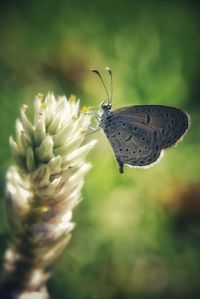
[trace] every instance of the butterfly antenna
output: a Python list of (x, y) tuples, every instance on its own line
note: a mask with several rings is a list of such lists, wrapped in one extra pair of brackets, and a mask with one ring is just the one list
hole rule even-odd
[(101, 81), (105, 89), (107, 97), (108, 103), (110, 100), (109, 99), (109, 95), (108, 90), (104, 81), (99, 71), (95, 69), (91, 69), (91, 71), (97, 74)]
[(113, 92), (114, 92), (113, 89), (113, 78), (111, 69), (108, 67), (104, 68), (107, 70), (110, 76), (111, 83), (111, 87), (109, 88), (111, 88), (110, 95), (110, 104), (112, 104)]

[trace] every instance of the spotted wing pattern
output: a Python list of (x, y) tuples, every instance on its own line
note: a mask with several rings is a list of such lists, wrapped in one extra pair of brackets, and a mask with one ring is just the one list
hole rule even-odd
[(134, 106), (121, 108), (111, 111), (106, 115), (102, 116), (101, 125), (114, 151), (121, 173), (123, 173), (123, 163), (138, 167), (143, 167), (151, 164), (157, 161), (160, 156), (163, 149), (173, 146), (181, 138), (188, 128), (188, 117), (187, 113), (178, 108), (156, 105), (145, 105), (141, 106)]

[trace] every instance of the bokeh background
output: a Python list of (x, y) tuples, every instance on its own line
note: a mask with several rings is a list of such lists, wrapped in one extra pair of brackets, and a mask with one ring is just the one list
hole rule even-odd
[(99, 68), (109, 85), (109, 76), (104, 70), (104, 66), (108, 65), (112, 68), (114, 76), (114, 107), (138, 104), (160, 104), (177, 106), (186, 110), (191, 116), (192, 124), (189, 132), (182, 142), (175, 148), (166, 152), (164, 159), (156, 166), (147, 170), (125, 168), (125, 175), (120, 175), (111, 149), (103, 133), (99, 132), (87, 138), (97, 138), (99, 143), (87, 159), (93, 164), (93, 168), (87, 176), (83, 192), (83, 200), (74, 212), (74, 220), (77, 224), (70, 244), (53, 267), (53, 275), (48, 284), (49, 291), (53, 299), (57, 298), (80, 299), (128, 299), (199, 298), (200, 288), (199, 276), (200, 268), (200, 124), (200, 104), (199, 100), (200, 86), (200, 6), (194, 1), (119, 1), (115, 0), (53, 1), (34, 1), (6, 1), (1, 4), (0, 23), (0, 126), (1, 130), (0, 163), (0, 248), (1, 258), (9, 240), (3, 209), (5, 171), (12, 161), (7, 138), (14, 133), (15, 120), (19, 113), (20, 106), (25, 103), (31, 106), (35, 95), (39, 92), (46, 93), (51, 90), (57, 95), (74, 94), (81, 99), (81, 105), (96, 106), (106, 97), (100, 81), (89, 70), (93, 67)]

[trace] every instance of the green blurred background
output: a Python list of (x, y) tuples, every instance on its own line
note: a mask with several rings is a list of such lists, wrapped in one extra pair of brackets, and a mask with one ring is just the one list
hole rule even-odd
[(83, 192), (83, 200), (74, 212), (74, 220), (77, 224), (71, 242), (54, 266), (54, 274), (47, 285), (52, 299), (65, 298), (72, 299), (116, 299), (199, 298), (200, 288), (199, 276), (200, 268), (200, 146), (199, 138), (200, 134), (199, 116), (200, 112), (199, 94), (200, 90), (200, 6), (192, 1), (97, 1), (93, 0), (77, 1), (8, 1), (1, 5), (0, 26), (0, 126), (1, 130), (0, 169), (1, 198), (0, 211), (0, 252), (2, 256), (9, 237), (3, 214), (4, 177), (7, 168), (12, 162), (7, 138), (14, 133), (15, 120), (18, 116), (20, 106), (25, 103), (31, 106), (35, 95), (39, 92), (46, 93), (52, 90), (56, 95), (73, 94), (81, 98), (81, 105), (96, 106), (104, 99), (104, 90), (95, 75), (88, 71), (93, 67), (100, 69), (107, 80), (108, 76), (104, 70), (104, 66), (108, 65), (112, 68), (114, 76), (114, 107), (138, 104), (157, 104), (172, 105), (185, 109), (191, 116), (192, 126), (184, 141), (175, 148), (166, 152), (164, 159), (156, 166), (147, 170), (125, 168), (125, 174), (120, 176), (112, 151), (104, 134), (99, 132), (87, 138), (97, 138), (99, 143), (87, 159), (94, 165), (87, 177)]

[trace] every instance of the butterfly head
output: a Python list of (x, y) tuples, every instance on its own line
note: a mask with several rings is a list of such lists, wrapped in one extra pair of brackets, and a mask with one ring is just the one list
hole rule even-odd
[(103, 111), (107, 111), (111, 110), (112, 106), (112, 104), (106, 101), (105, 101), (101, 103), (101, 108)]

